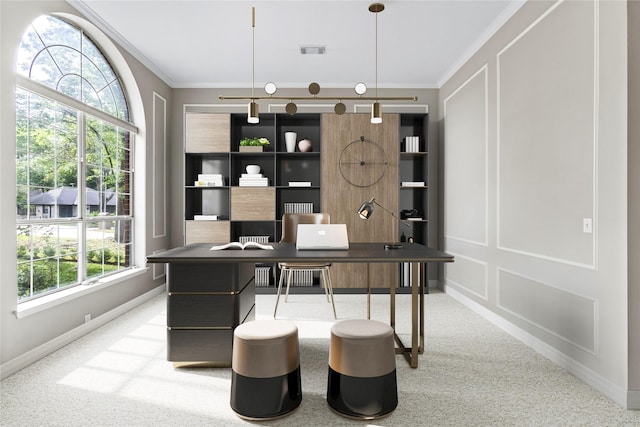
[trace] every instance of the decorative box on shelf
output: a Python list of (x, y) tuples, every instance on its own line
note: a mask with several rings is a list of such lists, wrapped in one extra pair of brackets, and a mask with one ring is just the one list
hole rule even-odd
[(240, 146), (239, 148), (239, 152), (263, 152), (263, 146)]

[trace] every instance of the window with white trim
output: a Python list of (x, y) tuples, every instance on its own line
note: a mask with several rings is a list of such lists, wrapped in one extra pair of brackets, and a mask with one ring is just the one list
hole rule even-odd
[(124, 90), (118, 75), (96, 44), (79, 28), (57, 17), (42, 16), (34, 20), (23, 36), (18, 49), (16, 100), (16, 181), (17, 263), (18, 301), (25, 301), (128, 269), (133, 266), (133, 218), (132, 213), (133, 163), (132, 152), (135, 127), (129, 123), (129, 113)]

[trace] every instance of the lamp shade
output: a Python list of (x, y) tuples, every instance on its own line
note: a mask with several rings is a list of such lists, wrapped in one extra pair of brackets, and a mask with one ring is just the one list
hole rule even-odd
[(381, 106), (379, 102), (376, 102), (372, 104), (371, 117), (371, 123), (374, 124), (378, 124), (382, 123), (382, 119)]
[(365, 220), (369, 218), (372, 214), (374, 210), (374, 206), (372, 202), (370, 201), (368, 202), (364, 202), (357, 211), (360, 218)]
[(248, 115), (247, 122), (250, 123), (255, 124), (259, 123), (259, 108), (258, 104), (252, 101), (248, 105)]

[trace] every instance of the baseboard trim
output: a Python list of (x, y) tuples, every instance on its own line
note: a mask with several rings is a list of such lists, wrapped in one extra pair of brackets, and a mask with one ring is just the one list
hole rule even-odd
[(627, 409), (632, 410), (640, 410), (640, 391), (630, 391), (628, 392), (627, 401)]
[(87, 322), (53, 339), (30, 350), (23, 354), (0, 365), (0, 380), (8, 377), (85, 335), (122, 315), (156, 296), (161, 294), (166, 291), (166, 284), (163, 284)]
[(528, 346), (548, 359), (577, 377), (607, 397), (626, 409), (638, 409), (640, 401), (640, 392), (628, 392), (590, 369), (527, 332), (479, 304), (453, 288), (445, 284), (444, 289), (445, 293)]

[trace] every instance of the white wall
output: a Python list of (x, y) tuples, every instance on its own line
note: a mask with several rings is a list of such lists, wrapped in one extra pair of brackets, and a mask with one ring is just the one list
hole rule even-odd
[[(627, 193), (627, 2), (562, 1), (558, 2), (529, 1), (441, 88), (440, 97), (443, 126), (444, 249), (456, 256), (456, 261), (445, 268), (446, 290), (589, 383), (625, 407), (634, 395), (628, 380), (629, 367), (640, 362), (628, 358)], [(592, 219), (593, 233), (583, 233), (583, 219)]]
[[(0, 207), (0, 358), (3, 377), (99, 325), (111, 316), (122, 312), (122, 307), (128, 307), (161, 290), (160, 286), (164, 283), (163, 268), (151, 267), (147, 270), (144, 262), (146, 255), (168, 247), (170, 230), (167, 212), (170, 201), (165, 190), (167, 181), (166, 154), (170, 129), (166, 120), (171, 91), (169, 87), (128, 54), (117, 47), (98, 30), (83, 19), (68, 3), (61, 1), (1, 1), (0, 6), (1, 55), (0, 76), (0, 200), (6, 201)], [(129, 96), (130, 108), (134, 123), (140, 129), (136, 139), (135, 212), (136, 222), (136, 262), (143, 268), (137, 276), (110, 286), (94, 285), (92, 292), (20, 319), (14, 313), (17, 307), (15, 211), (14, 202), (15, 198), (15, 79), (14, 74), (16, 53), (20, 38), (30, 23), (38, 16), (47, 13), (56, 13), (81, 25), (106, 53), (121, 74)], [(90, 314), (94, 320), (84, 325), (85, 314)]]

